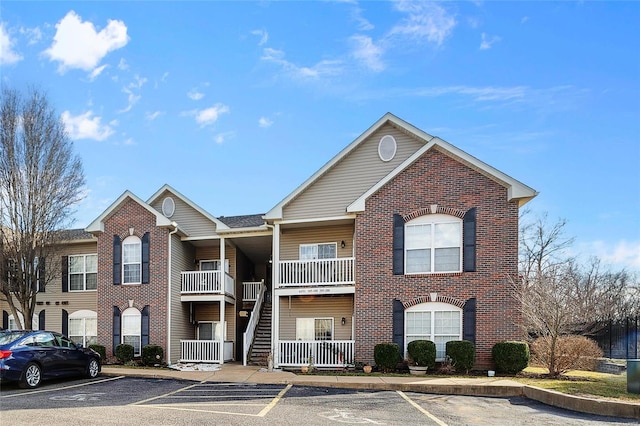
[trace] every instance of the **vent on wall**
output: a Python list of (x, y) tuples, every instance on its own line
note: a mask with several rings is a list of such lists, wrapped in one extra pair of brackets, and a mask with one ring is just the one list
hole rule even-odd
[(162, 205), (162, 212), (164, 216), (168, 218), (172, 217), (175, 211), (175, 204), (174, 200), (170, 197), (167, 197), (163, 200)]
[(384, 135), (380, 140), (378, 148), (378, 152), (379, 156), (382, 161), (387, 162), (393, 159), (396, 153), (397, 146), (396, 141), (394, 137), (390, 135)]

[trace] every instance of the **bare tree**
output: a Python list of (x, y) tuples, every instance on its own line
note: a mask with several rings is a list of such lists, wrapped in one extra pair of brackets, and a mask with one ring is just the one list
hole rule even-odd
[(73, 145), (66, 134), (64, 125), (49, 103), (45, 94), (35, 89), (30, 89), (26, 97), (18, 91), (3, 87), (0, 103), (0, 298), (7, 301), (19, 328), (31, 329), (38, 288), (42, 291), (55, 277), (55, 273), (59, 268), (45, 267), (45, 261), (53, 259), (64, 228), (71, 224), (72, 209), (82, 198), (81, 189), (84, 184), (84, 176), (80, 159), (73, 152)]

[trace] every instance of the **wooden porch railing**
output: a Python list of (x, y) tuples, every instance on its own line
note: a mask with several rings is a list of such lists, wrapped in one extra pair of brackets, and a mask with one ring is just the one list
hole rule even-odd
[(221, 363), (224, 361), (233, 359), (233, 341), (225, 341), (221, 352), (221, 342), (216, 340), (181, 340), (181, 362), (202, 362)]
[(225, 272), (219, 271), (183, 271), (181, 274), (181, 290), (182, 294), (223, 294), (230, 295), (235, 297), (234, 280), (232, 276)]
[(280, 340), (278, 343), (278, 366), (304, 366), (312, 363), (316, 367), (342, 367), (353, 364), (354, 356), (354, 340), (348, 340), (307, 341), (286, 341)]
[(347, 258), (320, 259), (308, 260), (295, 260), (279, 261), (279, 281), (278, 285), (282, 287), (308, 285), (337, 285), (352, 284), (355, 282), (354, 273), (354, 257)]

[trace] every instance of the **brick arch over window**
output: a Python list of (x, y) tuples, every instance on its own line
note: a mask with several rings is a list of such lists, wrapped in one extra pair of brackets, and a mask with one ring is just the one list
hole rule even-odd
[(406, 215), (402, 216), (405, 222), (412, 220), (418, 217), (430, 214), (444, 214), (457, 217), (463, 219), (466, 213), (467, 212), (459, 209), (445, 207), (433, 204), (434, 205), (416, 210)]
[(430, 296), (421, 296), (408, 301), (402, 303), (405, 310), (410, 307), (419, 304), (429, 302), (440, 302), (450, 304), (462, 309), (467, 301), (460, 299), (448, 296), (444, 296), (438, 295), (435, 300), (432, 300)]

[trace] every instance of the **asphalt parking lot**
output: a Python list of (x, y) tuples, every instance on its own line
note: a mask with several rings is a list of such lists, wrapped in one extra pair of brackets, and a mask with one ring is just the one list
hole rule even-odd
[(270, 424), (289, 425), (362, 424), (395, 425), (405, 424), (428, 425), (585, 425), (636, 424), (630, 420), (595, 416), (553, 408), (524, 398), (489, 398), (437, 395), (392, 391), (362, 391), (286, 385), (200, 382), (155, 378), (99, 377), (95, 379), (48, 382), (36, 390), (23, 390), (14, 385), (3, 385), (0, 394), (0, 423), (16, 425), (124, 424), (132, 421), (153, 424), (189, 424), (260, 425)]

